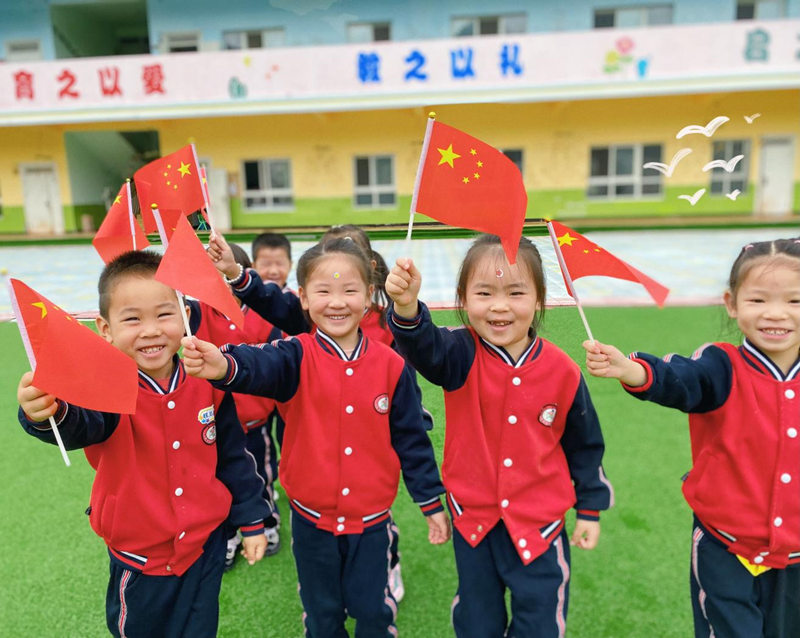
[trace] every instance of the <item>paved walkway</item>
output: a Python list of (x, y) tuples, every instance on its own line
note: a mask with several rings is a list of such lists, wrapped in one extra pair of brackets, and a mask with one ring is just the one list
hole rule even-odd
[[(754, 228), (729, 230), (693, 230), (601, 231), (585, 234), (589, 238), (671, 289), (667, 304), (682, 305), (699, 305), (719, 302), (732, 262), (745, 243), (788, 236), (787, 228)], [(0, 266), (66, 310), (73, 313), (91, 313), (97, 310), (96, 282), (103, 264), (91, 245), (0, 246)], [(423, 274), (422, 299), (431, 305), (450, 307), (454, 304), (456, 275), (462, 259), (470, 243), (470, 239), (422, 239), (411, 241), (411, 255)], [(584, 305), (635, 305), (652, 303), (641, 285), (604, 277), (588, 277), (576, 281), (576, 288)], [(543, 257), (548, 277), (548, 304), (561, 305), (571, 303), (562, 281), (549, 237), (533, 237)], [(407, 250), (403, 240), (375, 240), (374, 247), (390, 264)], [(7, 291), (4, 286), (0, 292), (0, 319), (8, 319), (12, 311)], [(295, 242), (292, 249), (296, 260), (312, 242)], [(296, 288), (293, 272), (289, 283)], [(249, 251), (249, 244), (242, 247)]]

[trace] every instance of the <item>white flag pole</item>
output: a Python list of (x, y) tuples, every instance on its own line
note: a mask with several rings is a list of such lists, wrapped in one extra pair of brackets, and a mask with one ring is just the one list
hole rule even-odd
[(206, 214), (209, 222), (211, 236), (216, 235), (215, 226), (211, 213), (208, 195), (207, 188), (203, 181), (195, 145), (190, 144), (192, 150), (195, 166), (197, 167), (198, 173), (197, 179), (200, 183), (201, 191), (202, 192), (205, 205)]
[(126, 193), (129, 217), (131, 235), (132, 239), (132, 244), (133, 250), (137, 250), (136, 242), (136, 238), (135, 225), (136, 223), (133, 211), (132, 202), (131, 190), (130, 183), (131, 179), (127, 177), (125, 187), (126, 185)]
[[(2, 277), (5, 279), (15, 316), (23, 343), (32, 371), (35, 371), (36, 365), (36, 359), (27, 333), (27, 329), (19, 307), (13, 287), (9, 278), (5, 272)], [(66, 466), (72, 466), (56, 423), (54, 417), (50, 416), (48, 419), (59, 449)]]
[(423, 169), (429, 146), (430, 139), (432, 132), (432, 127), (436, 116), (435, 112), (431, 112), (429, 115), (417, 170), (410, 206), (410, 214), (404, 250), (406, 256), (410, 256), (410, 244), (418, 196), (418, 192), (421, 180)]
[(552, 224), (548, 219), (547, 224), (548, 229), (561, 270), (568, 288), (569, 292), (575, 301), (581, 318), (588, 336), (591, 341), (595, 341), (588, 323), (578, 296), (575, 290), (573, 282), (565, 263), (558, 239), (555, 234)]
[[(160, 213), (156, 204), (154, 203), (151, 208), (165, 252), (168, 249), (169, 243)], [(182, 295), (181, 291), (175, 290), (176, 295), (183, 320), (186, 334), (188, 336), (192, 336), (188, 317)]]

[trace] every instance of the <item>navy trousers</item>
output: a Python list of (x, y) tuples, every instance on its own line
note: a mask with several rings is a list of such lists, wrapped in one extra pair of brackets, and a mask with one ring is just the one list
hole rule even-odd
[(332, 533), (319, 529), (292, 509), (292, 538), (299, 583), (299, 591), (305, 614), (305, 634), (307, 638), (343, 638), (349, 636), (344, 625), (347, 615), (355, 619), (355, 638), (384, 638), (397, 635), (395, 626), (396, 604), (388, 589), (388, 576), (392, 536), (389, 521), (366, 530), (361, 534), (348, 534), (336, 536)]
[[(457, 530), (453, 529), (453, 542), (459, 581), (452, 612), (454, 628), (457, 638), (562, 638), (565, 634), (569, 589), (570, 562), (569, 543), (564, 529), (553, 541), (547, 551), (526, 566), (522, 562), (504, 525), (501, 520), (475, 548), (471, 547)], [(511, 619), (509, 624), (505, 601), (506, 588), (511, 592)]]
[(791, 565), (784, 569), (771, 569), (754, 577), (736, 557), (695, 518), (692, 545), (690, 582), (696, 638), (797, 638), (800, 634), (800, 564)]
[(210, 535), (198, 560), (181, 576), (152, 576), (132, 571), (115, 561), (111, 561), (109, 582), (106, 600), (107, 625), (112, 635), (118, 638), (212, 638), (216, 636), (218, 624), (219, 594), (225, 557), (225, 535), (221, 527)]

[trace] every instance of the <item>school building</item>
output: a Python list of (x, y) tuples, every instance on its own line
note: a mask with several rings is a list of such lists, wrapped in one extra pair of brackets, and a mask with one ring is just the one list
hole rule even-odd
[(97, 227), (122, 183), (141, 165), (192, 141), (208, 170), (212, 217), (218, 229), (298, 227), (318, 223), (406, 223), (428, 113), (506, 152), (522, 171), (529, 197), (528, 216), (558, 218), (728, 216), (785, 218), (800, 213), (800, 0), (459, 0), (270, 0), (3, 0), (0, 24), (0, 234), (65, 234)]

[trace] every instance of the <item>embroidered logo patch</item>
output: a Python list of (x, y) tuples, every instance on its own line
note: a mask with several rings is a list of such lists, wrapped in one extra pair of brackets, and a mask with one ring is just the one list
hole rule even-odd
[(382, 394), (375, 398), (374, 403), (374, 409), (380, 414), (387, 414), (389, 411), (389, 399), (387, 394)]
[(213, 405), (202, 409), (198, 413), (198, 420), (201, 424), (206, 425), (213, 423), (215, 419), (214, 414), (214, 409)]
[(557, 404), (546, 404), (542, 409), (538, 417), (539, 422), (544, 425), (550, 427), (553, 423), (556, 417), (557, 411)]
[(213, 423), (204, 427), (202, 434), (203, 442), (209, 445), (214, 444), (216, 439), (216, 427)]

